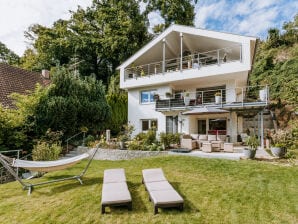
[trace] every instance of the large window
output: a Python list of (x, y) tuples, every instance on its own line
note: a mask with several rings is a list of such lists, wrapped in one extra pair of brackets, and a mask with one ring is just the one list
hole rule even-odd
[(142, 131), (147, 131), (152, 128), (155, 128), (157, 131), (158, 125), (157, 120), (155, 119), (147, 119), (145, 120), (141, 120), (141, 125)]
[(141, 94), (140, 99), (142, 104), (144, 104), (154, 102), (154, 95), (156, 92), (156, 90), (148, 90), (144, 91), (141, 91)]

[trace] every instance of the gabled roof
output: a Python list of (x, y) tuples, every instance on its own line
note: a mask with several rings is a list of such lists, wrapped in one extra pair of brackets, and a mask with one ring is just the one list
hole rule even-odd
[(13, 102), (8, 96), (14, 92), (22, 94), (26, 94), (27, 89), (28, 90), (34, 90), (36, 84), (39, 83), (42, 85), (47, 85), (49, 84), (49, 80), (42, 77), (41, 73), (29, 71), (19, 68), (11, 66), (5, 63), (0, 63), (0, 104), (1, 104), (5, 107), (9, 107), (13, 108), (14, 107)]
[(240, 43), (246, 41), (255, 41), (258, 39), (257, 37), (240, 35), (231, 33), (214, 31), (187, 26), (179, 25), (174, 24), (169, 27), (162, 33), (158, 36), (152, 40), (124, 62), (116, 69), (120, 69), (129, 65), (146, 52), (165, 38), (171, 33), (173, 32), (177, 32), (185, 34), (197, 35), (198, 36), (207, 37), (224, 40), (227, 41), (239, 42)]

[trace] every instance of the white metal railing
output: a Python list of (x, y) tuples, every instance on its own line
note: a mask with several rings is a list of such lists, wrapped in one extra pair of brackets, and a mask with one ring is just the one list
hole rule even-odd
[(191, 92), (185, 91), (174, 94), (169, 96), (171, 94), (163, 95), (158, 95), (158, 100), (156, 100), (156, 110), (163, 109), (178, 108), (190, 106), (216, 106), (220, 107), (239, 106), (243, 106), (246, 104), (257, 104), (268, 105), (269, 101), (269, 86), (248, 86), (246, 87), (240, 87), (221, 89), (214, 89), (199, 91)]
[(180, 57), (178, 58), (166, 59), (164, 63), (162, 61), (141, 65), (131, 65), (131, 67), (125, 69), (124, 79), (131, 79), (135, 78), (160, 74), (164, 72), (169, 72), (180, 71), (188, 69), (198, 69), (205, 66), (212, 65), (219, 65), (225, 63), (236, 61), (242, 61), (241, 50), (242, 52), (242, 45), (237, 44), (232, 46), (205, 52), (201, 52), (187, 55), (182, 57), (182, 62)]

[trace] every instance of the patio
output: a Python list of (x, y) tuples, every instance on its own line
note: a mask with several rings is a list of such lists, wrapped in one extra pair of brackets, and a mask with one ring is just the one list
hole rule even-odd
[[(243, 158), (243, 154), (242, 151), (244, 147), (242, 146), (238, 146), (240, 147), (234, 147), (234, 152), (232, 153), (218, 152), (214, 152), (210, 153), (197, 150), (190, 151), (189, 153), (181, 152), (169, 152), (170, 155), (181, 155), (198, 157), (203, 158), (221, 159), (234, 160), (239, 160)], [(256, 152), (256, 154), (255, 158), (258, 159), (262, 159), (269, 160), (276, 159), (270, 155), (263, 149), (259, 148)]]

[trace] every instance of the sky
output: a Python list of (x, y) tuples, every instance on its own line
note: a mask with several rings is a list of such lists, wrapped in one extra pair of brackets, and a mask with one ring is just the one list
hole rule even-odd
[[(195, 26), (199, 28), (228, 32), (252, 36), (256, 36), (262, 39), (266, 38), (268, 28), (276, 27), (280, 29), (284, 22), (291, 21), (298, 12), (298, 0), (199, 0), (199, 2), (195, 7), (196, 16), (195, 17)], [(24, 31), (26, 31), (30, 25), (37, 23), (49, 27), (58, 19), (66, 19), (70, 18), (70, 10), (75, 11), (79, 5), (84, 8), (91, 5), (92, 0), (0, 0), (0, 41), (16, 53), (21, 56), (28, 45), (28, 42), (24, 36)], [(158, 13), (151, 13), (149, 16), (150, 26), (163, 22)]]

